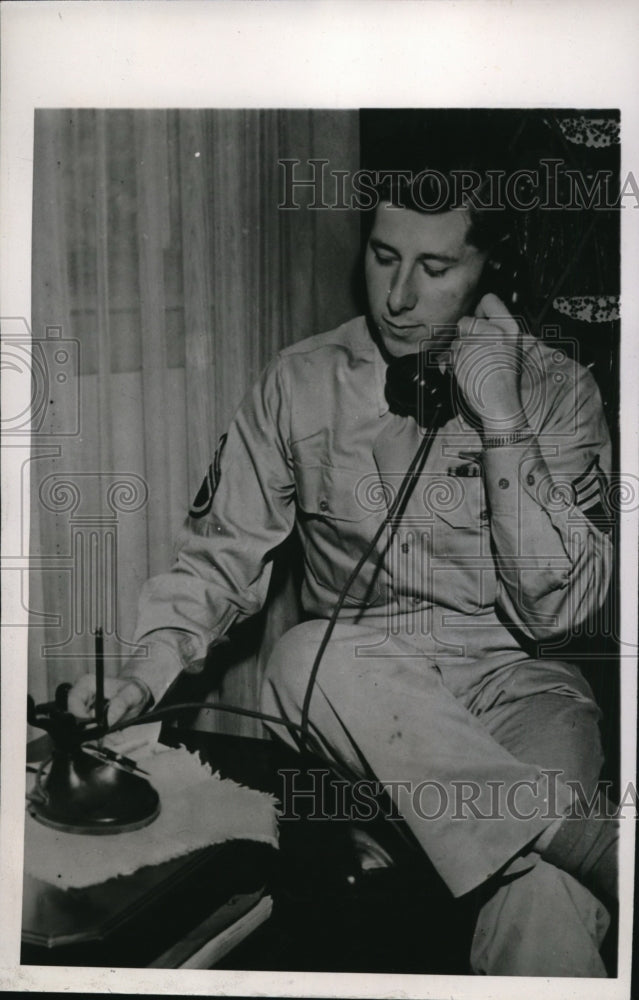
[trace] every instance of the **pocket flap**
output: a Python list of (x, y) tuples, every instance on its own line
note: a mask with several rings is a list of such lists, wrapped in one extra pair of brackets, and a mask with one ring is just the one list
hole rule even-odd
[(333, 520), (360, 521), (372, 513), (361, 501), (361, 484), (371, 477), (370, 471), (339, 468), (329, 466), (296, 464), (295, 470), (298, 504), (305, 513)]

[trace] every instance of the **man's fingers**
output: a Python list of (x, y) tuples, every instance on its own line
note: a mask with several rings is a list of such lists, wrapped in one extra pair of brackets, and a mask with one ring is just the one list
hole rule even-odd
[(492, 326), (496, 326), (505, 332), (514, 334), (518, 332), (518, 325), (516, 321), (512, 316), (504, 302), (494, 293), (487, 293), (480, 300), (475, 310), (475, 316), (481, 319), (489, 320)]
[(458, 322), (458, 338), (460, 341), (470, 338), (477, 340), (482, 337), (489, 337), (501, 339), (504, 331), (494, 321), (475, 316), (465, 316)]
[(503, 311), (507, 308), (494, 293), (486, 293), (479, 301), (475, 309), (475, 316), (482, 318), (489, 318), (496, 310), (497, 302), (501, 307)]
[(447, 349), (446, 362), (446, 368), (450, 374), (454, 373), (457, 361), (457, 357), (462, 346), (462, 341), (458, 338), (451, 342)]
[(124, 720), (129, 710), (129, 705), (125, 699), (118, 695), (109, 702), (107, 709), (107, 725), (110, 727)]
[(95, 699), (95, 680), (93, 676), (88, 674), (82, 676), (70, 690), (68, 694), (67, 705), (68, 711), (80, 720), (84, 720), (88, 719), (92, 716)]
[(486, 293), (480, 300), (475, 310), (475, 315), (480, 317), (489, 319), (494, 318), (502, 318), (506, 316), (510, 317), (510, 314), (504, 302), (495, 293)]
[[(123, 679), (115, 678), (105, 678), (104, 685), (105, 696), (108, 700), (107, 713), (107, 723), (111, 725), (139, 714), (143, 709), (147, 699), (141, 686)], [(79, 678), (68, 693), (67, 707), (69, 712), (80, 720), (87, 720), (93, 717), (95, 713), (95, 677), (91, 674), (86, 674)]]
[(477, 322), (477, 317), (473, 316), (464, 316), (459, 321), (457, 325), (459, 338), (467, 336), (471, 334)]
[(107, 710), (107, 722), (109, 726), (113, 726), (119, 722), (137, 716), (142, 710), (146, 700), (142, 691), (138, 685), (129, 683), (125, 683), (114, 697), (110, 700)]
[[(460, 319), (457, 325), (459, 339), (463, 341), (471, 339), (479, 343), (481, 338), (497, 342), (515, 343), (520, 334), (519, 326), (516, 320), (511, 316), (506, 307), (496, 296), (491, 294), (483, 297), (474, 316), (465, 316)], [(480, 308), (482, 304), (486, 304), (486, 300), (493, 300), (484, 308)]]

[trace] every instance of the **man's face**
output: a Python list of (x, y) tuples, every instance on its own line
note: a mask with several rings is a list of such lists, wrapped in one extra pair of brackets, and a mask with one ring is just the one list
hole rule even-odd
[(377, 209), (375, 221), (366, 250), (366, 277), (370, 314), (390, 355), (400, 356), (417, 351), (424, 340), (433, 348), (444, 347), (453, 339), (449, 330), (447, 334), (437, 333), (436, 326), (456, 324), (462, 316), (471, 314), (487, 253), (465, 242), (470, 220), (467, 210), (450, 211), (439, 214), (427, 214), (382, 203)]

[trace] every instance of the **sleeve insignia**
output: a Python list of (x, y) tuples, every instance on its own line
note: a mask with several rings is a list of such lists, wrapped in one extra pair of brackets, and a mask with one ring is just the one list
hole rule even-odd
[(606, 476), (599, 464), (599, 455), (595, 457), (584, 472), (572, 482), (573, 502), (598, 530), (607, 533), (612, 529), (612, 512), (607, 500), (608, 486)]
[(221, 437), (212, 463), (211, 463), (189, 511), (189, 517), (196, 519), (206, 516), (211, 510), (214, 496), (221, 477), (221, 459), (227, 436), (226, 434)]

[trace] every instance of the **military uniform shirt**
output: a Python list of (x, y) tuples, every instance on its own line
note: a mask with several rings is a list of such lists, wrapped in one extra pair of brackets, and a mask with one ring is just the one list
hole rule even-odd
[[(591, 374), (562, 351), (522, 333), (521, 399), (533, 436), (512, 446), (484, 449), (476, 426), (463, 408), (438, 431), (395, 536), (385, 532), (344, 599), (342, 618), (379, 619), (380, 627), (419, 636), (425, 654), (448, 664), (452, 688), (461, 685), (472, 664), (511, 662), (524, 657), (525, 640), (557, 640), (586, 620), (604, 601), (610, 577), (611, 546), (602, 505), (611, 449), (599, 394)], [(422, 434), (412, 418), (391, 415), (384, 396), (385, 364), (362, 316), (333, 331), (293, 344), (272, 361), (239, 408), (180, 535), (173, 570), (147, 581), (141, 595), (136, 641), (150, 644), (149, 659), (132, 668), (159, 701), (181, 669), (202, 663), (208, 647), (235, 623), (260, 611), (267, 594), (274, 550), (297, 526), (305, 560), (301, 602), (308, 617), (328, 618), (353, 567), (387, 513), (390, 494), (398, 487)]]

